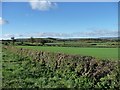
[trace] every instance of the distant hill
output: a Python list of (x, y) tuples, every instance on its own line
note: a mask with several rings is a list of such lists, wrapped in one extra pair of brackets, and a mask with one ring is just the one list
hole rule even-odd
[(120, 37), (100, 37), (100, 39), (112, 39), (113, 40), (120, 39)]

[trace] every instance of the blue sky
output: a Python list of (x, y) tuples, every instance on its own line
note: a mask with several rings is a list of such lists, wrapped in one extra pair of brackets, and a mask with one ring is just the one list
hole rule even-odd
[(2, 32), (3, 38), (9, 38), (13, 36), (17, 37), (15, 38), (29, 37), (33, 36), (34, 37), (54, 37), (67, 38), (71, 38), (78, 37), (76, 38), (85, 37), (104, 37), (117, 36), (118, 26), (118, 9), (117, 2), (90, 2), (83, 3), (81, 2), (62, 2), (56, 3), (46, 2), (42, 3), (38, 2), (35, 3), (31, 2), (3, 2), (2, 5), (2, 19), (8, 23), (2, 25), (3, 27)]

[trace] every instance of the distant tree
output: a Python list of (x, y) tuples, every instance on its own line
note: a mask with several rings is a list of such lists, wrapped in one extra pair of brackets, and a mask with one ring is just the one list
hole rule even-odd
[(41, 39), (40, 42), (42, 45), (46, 45), (45, 44), (47, 41), (43, 39)]
[(25, 44), (23, 43), (25, 42), (21, 41), (21, 45)]
[(35, 41), (35, 40), (32, 36), (30, 39), (31, 44), (32, 43), (36, 42)]
[(13, 46), (15, 42), (15, 38), (13, 37), (11, 37), (12, 42)]

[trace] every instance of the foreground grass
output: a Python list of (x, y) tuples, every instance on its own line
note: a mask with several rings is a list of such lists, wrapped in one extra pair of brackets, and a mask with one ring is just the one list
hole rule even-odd
[(3, 70), (2, 68), (3, 74), (3, 81), (2, 87), (5, 88), (63, 88), (61, 87), (68, 88), (92, 88), (93, 86), (93, 81), (85, 76), (78, 77), (76, 73), (72, 71), (68, 70), (68, 71), (57, 70), (53, 70), (49, 67), (47, 67), (44, 65), (38, 62), (36, 62), (27, 58), (21, 57), (17, 55), (7, 52), (3, 52)]
[(57, 52), (68, 54), (75, 54), (84, 55), (91, 56), (101, 59), (107, 59), (118, 60), (118, 48), (86, 48), (72, 47), (58, 47), (44, 46), (18, 46), (16, 47), (22, 48), (26, 48), (31, 49), (44, 51)]

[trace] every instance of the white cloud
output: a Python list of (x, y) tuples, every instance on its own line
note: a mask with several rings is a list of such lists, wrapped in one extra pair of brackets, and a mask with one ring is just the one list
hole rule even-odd
[(5, 34), (2, 36), (7, 37), (14, 37), (14, 35), (12, 34)]
[(109, 36), (107, 37), (112, 36), (118, 36), (118, 30), (114, 30), (102, 29), (97, 29), (93, 28), (93, 30), (91, 30), (87, 32), (86, 31), (86, 36), (92, 36), (103, 37), (101, 36), (105, 37), (103, 36)]
[(0, 25), (7, 24), (8, 22), (9, 21), (5, 20), (1, 17), (0, 18)]
[(31, 4), (32, 9), (36, 10), (45, 11), (56, 7), (57, 5), (55, 2), (53, 3), (47, 0), (29, 0), (30, 6)]

